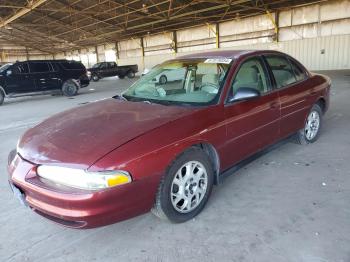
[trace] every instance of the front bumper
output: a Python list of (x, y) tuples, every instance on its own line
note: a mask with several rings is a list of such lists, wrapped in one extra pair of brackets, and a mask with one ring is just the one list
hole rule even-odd
[(121, 221), (146, 212), (150, 210), (154, 201), (155, 189), (160, 179), (155, 176), (151, 177), (113, 188), (97, 191), (91, 191), (81, 190), (55, 184), (50, 181), (41, 178), (36, 175), (36, 165), (29, 162), (23, 159), (17, 154), (8, 166), (8, 170), (10, 175), (9, 182), (19, 189), (24, 195), (24, 199), (28, 206), (37, 213), (55, 222), (68, 227), (77, 228), (89, 228), (101, 226)]

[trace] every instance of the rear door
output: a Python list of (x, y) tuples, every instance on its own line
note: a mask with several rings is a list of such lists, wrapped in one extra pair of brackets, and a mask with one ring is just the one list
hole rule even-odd
[(40, 62), (34, 61), (29, 61), (29, 66), (31, 74), (34, 79), (36, 86), (37, 91), (43, 91), (47, 90), (54, 89), (56, 88), (52, 81), (53, 76), (52, 73), (52, 69), (51, 65), (47, 62), (41, 61)]
[(29, 71), (28, 63), (26, 62), (21, 62), (15, 64), (8, 69), (6, 75), (5, 81), (7, 88), (9, 91), (9, 93), (22, 93), (31, 92), (35, 90), (35, 82), (31, 75)]
[(311, 82), (307, 81), (308, 77), (306, 72), (302, 68), (302, 67), (295, 62), (284, 55), (276, 55), (274, 54), (265, 56), (267, 62), (272, 72), (274, 78), (275, 86), (278, 90), (281, 103), (281, 122), (280, 127), (281, 137), (285, 137), (295, 132), (304, 126), (304, 121), (309, 109), (308, 100), (307, 100), (309, 92), (312, 87)]
[(54, 61), (49, 63), (50, 67), (50, 72), (48, 82), (48, 88), (51, 89), (61, 89), (63, 82), (62, 74), (64, 73), (59, 66), (57, 62)]
[(260, 56), (254, 56), (247, 59), (242, 62), (232, 82), (228, 100), (236, 93), (239, 88), (252, 88), (257, 89), (261, 93), (260, 97), (253, 98), (249, 100), (237, 101), (230, 103), (226, 103), (225, 108), (225, 113), (227, 132), (227, 139), (223, 156), (223, 166), (230, 166), (262, 149), (268, 145), (273, 143), (278, 139), (279, 133), (280, 105), (278, 94), (272, 87), (272, 83), (265, 63)]

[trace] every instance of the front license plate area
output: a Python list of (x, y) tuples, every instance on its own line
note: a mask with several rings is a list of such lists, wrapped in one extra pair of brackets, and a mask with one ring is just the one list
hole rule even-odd
[(10, 184), (10, 187), (14, 195), (19, 201), (23, 206), (28, 207), (28, 205), (25, 199), (25, 194), (17, 187), (13, 184), (12, 183), (8, 183)]

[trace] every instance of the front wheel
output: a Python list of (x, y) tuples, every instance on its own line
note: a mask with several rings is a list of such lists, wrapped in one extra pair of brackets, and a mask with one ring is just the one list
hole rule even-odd
[(175, 223), (180, 223), (191, 219), (201, 212), (207, 202), (211, 192), (214, 180), (214, 170), (208, 155), (202, 150), (196, 147), (192, 147), (181, 155), (175, 160), (162, 180), (160, 184), (156, 199), (156, 202), (152, 212), (159, 217), (167, 219)]
[(322, 124), (322, 111), (321, 107), (317, 104), (315, 104), (311, 109), (307, 117), (304, 127), (298, 131), (296, 135), (296, 139), (297, 143), (302, 144), (307, 144), (315, 142), (318, 138), (320, 133), (320, 131)]
[(95, 82), (99, 81), (100, 78), (98, 77), (99, 76), (94, 74), (92, 77), (92, 80)]
[(69, 97), (77, 95), (78, 91), (78, 86), (71, 80), (69, 80), (65, 82), (64, 83), (62, 86), (62, 92), (64, 96), (65, 94), (65, 96)]

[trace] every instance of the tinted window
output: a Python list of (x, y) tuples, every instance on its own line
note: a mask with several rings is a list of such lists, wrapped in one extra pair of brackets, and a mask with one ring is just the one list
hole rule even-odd
[(74, 61), (63, 61), (65, 62), (60, 62), (60, 63), (64, 69), (72, 70), (79, 69), (84, 69), (84, 67), (81, 63)]
[(100, 67), (102, 69), (106, 69), (107, 67), (107, 63), (102, 63)]
[(101, 63), (98, 63), (92, 66), (94, 67), (91, 68), (99, 68), (101, 65)]
[(270, 66), (271, 69), (273, 74), (276, 81), (277, 88), (280, 88), (296, 82), (296, 79), (293, 71), (289, 62), (285, 57), (279, 56), (266, 56), (267, 61)]
[(27, 63), (20, 63), (22, 64), (17, 64), (12, 67), (12, 70), (13, 74), (22, 74), (29, 73), (29, 68)]
[(51, 63), (53, 70), (54, 71), (56, 72), (59, 71), (59, 66), (56, 62), (53, 62)]
[(239, 70), (236, 75), (232, 85), (232, 90), (231, 94), (233, 95), (239, 88), (243, 87), (254, 88), (258, 90), (262, 93), (269, 91), (269, 87), (268, 82), (267, 75), (261, 62), (259, 58), (254, 58), (246, 61), (242, 64)]
[(293, 70), (296, 78), (298, 82), (299, 81), (304, 80), (307, 76), (305, 71), (296, 63), (292, 60), (289, 60), (291, 64)]
[(41, 72), (48, 72), (50, 71), (50, 67), (48, 63), (44, 62), (30, 62), (30, 70), (32, 73)]
[(114, 62), (108, 62), (110, 68), (113, 68), (115, 66)]

